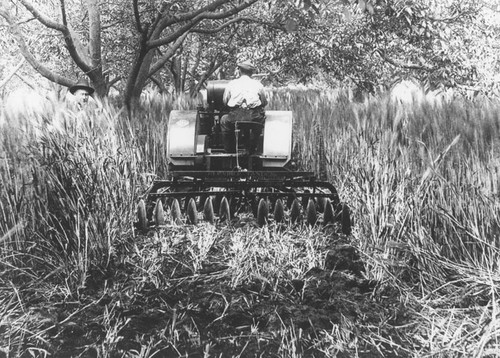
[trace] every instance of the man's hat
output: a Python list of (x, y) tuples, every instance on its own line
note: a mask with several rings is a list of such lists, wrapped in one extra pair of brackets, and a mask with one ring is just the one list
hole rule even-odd
[(245, 60), (245, 61), (238, 63), (237, 66), (242, 69), (249, 71), (255, 72), (256, 68), (253, 63), (249, 60)]
[(88, 79), (84, 78), (80, 78), (76, 84), (71, 87), (70, 88), (69, 90), (71, 94), (74, 94), (77, 90), (82, 89), (87, 90), (91, 96), (92, 93), (93, 95), (94, 89), (94, 88), (90, 86)]

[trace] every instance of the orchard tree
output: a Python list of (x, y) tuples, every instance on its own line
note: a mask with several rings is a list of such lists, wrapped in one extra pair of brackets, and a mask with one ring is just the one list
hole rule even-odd
[[(388, 0), (138, 0), (5, 0), (0, 3), (0, 25), (7, 24), (26, 61), (46, 78), (67, 87), (75, 82), (74, 73), (82, 73), (90, 77), (99, 95), (105, 95), (113, 84), (121, 89), (125, 102), (130, 105), (136, 101), (147, 83), (154, 82), (161, 90), (170, 82), (178, 93), (187, 90), (197, 91), (207, 78), (224, 78), (233, 64), (243, 57), (251, 58), (273, 83), (308, 82), (319, 79), (326, 83), (351, 82), (368, 91), (399, 77), (413, 76), (432, 86), (470, 86), (499, 69), (494, 60), (495, 48), (500, 43), (498, 27), (480, 13), (488, 2), (479, 0), (416, 0), (410, 1)], [(498, 13), (498, 6), (490, 10)]]
[[(17, 43), (22, 54), (34, 69), (50, 80), (64, 86), (71, 86), (75, 80), (47, 65), (33, 52), (34, 46), (30, 45), (34, 34), (32, 20), (19, 18), (29, 13), (42, 29), (48, 29), (62, 38), (70, 60), (92, 81), (99, 95), (105, 95), (112, 84), (120, 80), (124, 82), (124, 101), (129, 106), (137, 101), (147, 81), (178, 56), (183, 44), (190, 34), (214, 34), (241, 20), (237, 15), (253, 5), (259, 0), (181, 0), (140, 2), (136, 0), (124, 3), (120, 1), (88, 0), (82, 3), (75, 0), (60, 0), (58, 5), (54, 1), (44, 2), (37, 2), (29, 0), (14, 0), (0, 3), (0, 15), (9, 25), (12, 36)], [(120, 69), (114, 68), (114, 61), (120, 63)], [(24, 25), (31, 31), (24, 31)], [(67, 9), (80, 9), (71, 12)], [(106, 21), (103, 25), (103, 17)]]
[(321, 75), (323, 80), (334, 82), (349, 80), (365, 90), (372, 92), (377, 85), (389, 83), (396, 78), (411, 76), (425, 82), (431, 87), (443, 86), (472, 85), (477, 79), (477, 67), (473, 59), (478, 57), (468, 50), (483, 43), (479, 31), (474, 36), (469, 29), (481, 24), (478, 17), (483, 7), (480, 1), (446, 0), (437, 5), (434, 1), (358, 0), (301, 0), (290, 6), (273, 8), (274, 23), (282, 24), (282, 29), (266, 36), (268, 42), (267, 61), (278, 69), (275, 73), (284, 79), (292, 78), (305, 83)]

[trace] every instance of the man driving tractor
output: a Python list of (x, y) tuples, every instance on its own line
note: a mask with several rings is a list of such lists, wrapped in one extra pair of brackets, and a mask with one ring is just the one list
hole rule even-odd
[[(224, 92), (223, 99), (224, 104), (229, 107), (229, 113), (221, 117), (221, 129), (224, 146), (224, 150), (228, 153), (234, 153), (236, 150), (235, 133), (235, 121), (249, 121), (259, 123), (263, 125), (266, 117), (264, 107), (268, 104), (264, 91), (263, 85), (257, 80), (250, 78), (256, 69), (252, 62), (247, 60), (236, 65), (240, 73), (240, 77), (229, 82)], [(262, 132), (262, 125), (252, 129), (250, 141), (249, 154), (253, 154), (257, 151), (258, 140)]]

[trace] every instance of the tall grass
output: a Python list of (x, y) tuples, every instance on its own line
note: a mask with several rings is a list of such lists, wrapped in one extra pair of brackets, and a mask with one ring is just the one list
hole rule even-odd
[[(301, 168), (314, 171), (335, 184), (343, 201), (351, 207), (354, 224), (352, 240), (362, 253), (367, 264), (366, 278), (410, 289), (406, 298), (412, 302), (422, 330), (410, 333), (430, 346), (421, 349), (430, 355), (451, 354), (471, 349), (477, 354), (493, 351), (498, 334), (496, 323), (500, 227), (499, 173), (500, 169), (500, 104), (494, 101), (480, 102), (461, 100), (440, 101), (416, 101), (410, 104), (396, 103), (388, 96), (371, 97), (361, 103), (353, 101), (349, 91), (338, 90), (328, 93), (312, 90), (277, 89), (269, 93), (271, 109), (292, 110), (294, 114), (294, 153)], [(68, 110), (64, 104), (53, 99), (41, 113), (0, 113), (0, 123), (5, 123), (0, 133), (0, 257), (2, 286), (15, 288), (3, 290), (4, 324), (15, 328), (15, 347), (21, 346), (27, 335), (35, 340), (37, 336), (26, 331), (27, 320), (17, 320), (35, 290), (55, 290), (66, 299), (79, 299), (84, 288), (101, 288), (122, 260), (122, 254), (134, 239), (135, 203), (153, 178), (164, 176), (168, 170), (165, 143), (168, 115), (173, 108), (194, 109), (199, 101), (147, 95), (142, 110), (129, 114), (105, 102), (99, 110), (82, 117)], [(223, 259), (231, 270), (231, 286), (238, 287), (254, 276), (271, 288), (295, 279), (303, 280), (307, 271), (324, 263), (324, 238), (306, 231), (297, 234), (232, 230), (231, 236), (203, 229), (194, 234), (175, 230), (190, 243), (180, 265), (193, 274), (201, 272), (208, 253), (222, 241), (226, 244)], [(159, 253), (139, 252), (143, 264), (156, 273), (147, 278), (159, 287), (169, 280), (158, 267)], [(340, 323), (333, 331), (322, 333), (321, 346), (331, 343), (329, 350), (337, 352), (348, 343)], [(284, 325), (281, 334), (282, 343), (291, 356), (298, 356), (294, 343), (302, 333)], [(120, 327), (110, 327), (108, 341), (116, 345), (118, 330), (128, 323), (120, 320)], [(175, 245), (175, 231), (167, 246), (159, 250), (176, 262), (171, 250)], [(474, 315), (468, 318), (459, 308), (469, 305), (474, 308)], [(374, 333), (371, 339), (384, 341)], [(21, 295), (16, 287), (24, 287)]]
[[(407, 259), (416, 259), (416, 264), (429, 267), (425, 257), (418, 257), (423, 247), (427, 253), (457, 262), (483, 267), (498, 255), (500, 229), (498, 217), (499, 195), (498, 187), (500, 162), (499, 141), (500, 128), (499, 103), (490, 101), (484, 103), (462, 100), (435, 102), (418, 101), (404, 104), (393, 101), (389, 96), (368, 99), (363, 103), (354, 103), (349, 100), (348, 93), (326, 94), (311, 91), (306, 93), (297, 92), (275, 93), (274, 102), (283, 103), (294, 111), (296, 123), (296, 153), (300, 154), (300, 162), (309, 169), (319, 172), (322, 166), (322, 156), (326, 156), (328, 178), (339, 185), (342, 197), (353, 209), (356, 222), (356, 236), (368, 256), (389, 255), (387, 241), (394, 246), (398, 243), (412, 246), (411, 254), (407, 253)], [(435, 272), (442, 280), (446, 272)], [(321, 152), (320, 142), (324, 142), (325, 152)]]

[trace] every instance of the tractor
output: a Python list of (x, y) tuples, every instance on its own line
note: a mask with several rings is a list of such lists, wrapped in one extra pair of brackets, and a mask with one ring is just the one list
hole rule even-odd
[[(235, 121), (235, 137), (236, 149), (234, 153), (225, 153), (220, 127), (221, 117), (229, 111), (223, 102), (223, 94), (228, 81), (209, 81), (207, 85), (206, 105), (193, 110), (174, 110), (170, 113), (167, 138), (168, 177), (154, 181), (138, 204), (136, 227), (145, 232), (149, 227), (165, 225), (167, 218), (174, 223), (197, 224), (201, 219), (212, 223), (230, 221), (241, 215), (253, 215), (258, 225), (263, 226), (271, 222), (295, 224), (305, 222), (311, 225), (320, 224), (338, 227), (345, 235), (351, 232), (350, 214), (347, 205), (340, 202), (337, 191), (331, 183), (319, 179), (311, 172), (296, 170), (292, 155), (292, 138), (293, 116), (291, 111), (267, 111), (264, 124), (247, 121)], [(258, 126), (264, 126), (257, 131), (260, 135), (257, 139), (257, 151), (249, 151), (253, 131)], [(164, 207), (169, 207), (169, 216), (166, 211)]]

